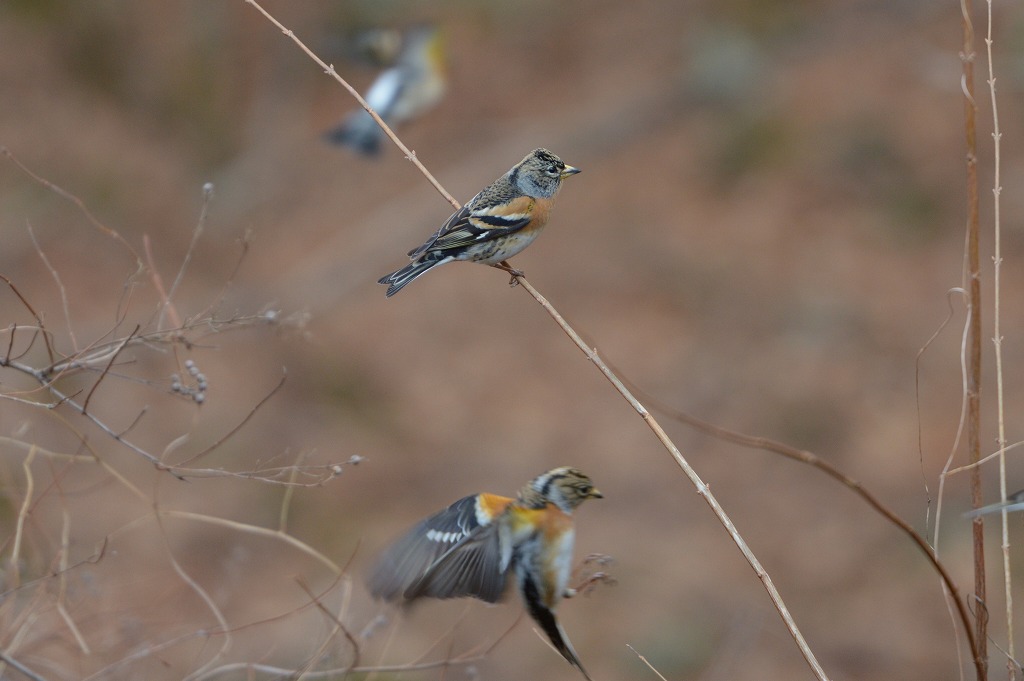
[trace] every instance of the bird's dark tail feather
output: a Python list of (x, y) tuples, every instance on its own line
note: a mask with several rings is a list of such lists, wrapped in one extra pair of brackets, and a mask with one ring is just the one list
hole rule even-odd
[(587, 681), (593, 681), (583, 667), (581, 661), (555, 617), (553, 612), (542, 603), (537, 586), (528, 578), (522, 585), (524, 598), (530, 615), (544, 631), (557, 651), (572, 665), (580, 671)]
[(394, 295), (412, 281), (423, 274), (430, 269), (437, 265), (448, 261), (440, 259), (428, 259), (426, 260), (417, 260), (385, 276), (378, 280), (378, 284), (388, 285), (389, 287), (386, 293), (386, 297), (390, 297)]

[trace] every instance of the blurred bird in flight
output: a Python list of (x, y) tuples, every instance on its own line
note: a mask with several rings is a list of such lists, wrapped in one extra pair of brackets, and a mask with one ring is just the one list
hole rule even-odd
[(548, 637), (556, 650), (591, 681), (553, 612), (561, 599), (576, 594), (569, 586), (574, 538), (573, 511), (587, 499), (604, 497), (587, 475), (574, 468), (562, 467), (548, 471), (525, 485), (515, 499), (486, 493), (467, 496), (421, 522), (381, 554), (371, 574), (368, 587), (375, 597), (407, 604), (424, 597), (443, 599), (471, 596), (493, 604), (503, 597), (511, 574), (515, 580), (527, 611)]
[[(439, 27), (431, 25), (418, 25), (409, 28), (402, 40), (402, 46), (394, 65), (382, 72), (370, 87), (364, 97), (368, 104), (393, 129), (421, 115), (439, 103), (446, 89), (443, 37)], [(325, 138), (331, 143), (350, 147), (365, 156), (376, 156), (379, 152), (385, 134), (366, 110), (360, 109), (349, 114), (341, 124), (325, 133)]]

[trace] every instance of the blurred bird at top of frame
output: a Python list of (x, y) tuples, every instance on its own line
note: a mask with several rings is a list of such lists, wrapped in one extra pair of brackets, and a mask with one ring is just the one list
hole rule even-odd
[(1024, 490), (1020, 490), (1008, 496), (1005, 502), (998, 502), (981, 507), (964, 513), (964, 517), (972, 518), (999, 512), (1003, 510), (1010, 512), (1024, 510)]
[(547, 471), (524, 486), (515, 499), (486, 493), (467, 496), (419, 523), (380, 555), (368, 583), (374, 597), (409, 603), (423, 597), (440, 598), (474, 597), (490, 603), (499, 602), (505, 591), (512, 572), (527, 610), (549, 638), (557, 651), (591, 681), (552, 611), (561, 599), (576, 594), (568, 585), (571, 571), (574, 536), (572, 512), (587, 499), (603, 497), (587, 475), (574, 468), (562, 467)]
[[(395, 127), (421, 115), (439, 103), (446, 89), (444, 42), (441, 30), (434, 25), (418, 25), (410, 28), (403, 38), (401, 50), (394, 65), (382, 72), (366, 92), (364, 99), (390, 127)], [(366, 110), (360, 109), (349, 114), (341, 124), (325, 133), (325, 138), (331, 143), (350, 147), (367, 156), (376, 156), (385, 134)]]
[[(455, 212), (424, 244), (407, 254), (413, 259), (411, 263), (381, 278), (378, 283), (389, 286), (385, 296), (391, 297), (409, 283), (432, 268), (456, 260), (476, 262), (504, 268), (499, 263), (519, 253), (538, 236), (546, 224), (556, 196), (564, 179), (581, 171), (545, 149), (539, 147)], [(510, 271), (516, 275), (522, 275), (520, 271)]]
[(386, 68), (395, 64), (402, 48), (404, 39), (402, 29), (393, 26), (363, 28), (352, 35), (343, 43), (352, 59), (364, 62), (379, 68)]

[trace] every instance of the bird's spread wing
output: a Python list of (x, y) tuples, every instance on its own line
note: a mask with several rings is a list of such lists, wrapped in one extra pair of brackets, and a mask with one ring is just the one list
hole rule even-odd
[(467, 247), (516, 232), (530, 223), (535, 201), (529, 197), (522, 196), (510, 201), (493, 205), (477, 206), (475, 199), (451, 216), (431, 238), (421, 246), (409, 253), (409, 257), (416, 257), (428, 251), (442, 251)]
[(463, 498), (422, 522), (388, 549), (379, 559), (373, 571), (369, 584), (372, 595), (389, 600), (403, 599), (412, 600), (422, 597), (449, 598), (472, 596), (490, 602), (497, 602), (504, 593), (508, 574), (501, 571), (499, 539), (494, 520), (512, 499), (485, 494)]
[(405, 598), (410, 600), (421, 597), (429, 597), (445, 599), (470, 596), (492, 603), (499, 601), (505, 593), (509, 572), (501, 569), (500, 539), (497, 526), (492, 524), (480, 528), (453, 546), (433, 563), (422, 576), (407, 588), (404, 594)]

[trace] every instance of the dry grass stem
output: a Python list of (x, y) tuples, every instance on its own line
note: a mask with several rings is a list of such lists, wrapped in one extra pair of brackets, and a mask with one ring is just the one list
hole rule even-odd
[(143, 272), (145, 266), (142, 259), (137, 252), (120, 233), (99, 221), (80, 198), (38, 175), (25, 166), (6, 146), (0, 146), (0, 155), (10, 160), (24, 173), (46, 189), (73, 203), (86, 218), (90, 224), (101, 233), (110, 238), (126, 249), (135, 261), (136, 271), (132, 276), (129, 281)]
[(230, 627), (226, 617), (216, 602), (210, 595), (181, 565), (174, 553), (167, 538), (159, 510), (157, 510), (156, 519), (168, 558), (175, 572), (179, 577), (201, 600), (216, 620), (219, 628), (223, 635), (221, 646), (211, 658), (185, 677), (186, 681), (190, 681), (200, 676), (207, 669), (211, 668), (230, 648), (233, 640)]
[[(980, 458), (981, 327), (981, 302), (979, 254), (979, 205), (977, 167), (976, 118), (977, 107), (974, 92), (974, 29), (972, 21), (972, 0), (961, 0), (963, 45), (961, 55), (963, 73), (961, 82), (964, 95), (964, 122), (967, 154), (966, 159), (967, 212), (965, 266), (965, 287), (969, 295), (966, 355), (967, 450), (969, 462), (977, 462)], [(973, 519), (972, 528), (974, 559), (974, 597), (981, 606), (976, 609), (975, 636), (978, 645), (976, 662), (979, 679), (987, 679), (987, 611), (984, 606), (987, 601), (983, 519), (979, 516)], [(979, 508), (984, 505), (980, 471), (973, 468), (969, 477), (973, 508)]]
[[(1002, 263), (1001, 240), (1001, 133), (999, 121), (993, 54), (993, 23), (992, 0), (987, 0), (987, 29), (985, 41), (988, 71), (988, 83), (991, 103), (993, 128), (993, 229), (994, 233), (993, 276), (993, 340), (996, 369), (996, 406), (1000, 501), (1005, 503), (1007, 499), (1006, 436), (1001, 318), (1001, 267)], [(1015, 662), (1015, 635), (1013, 605), (1013, 596), (1008, 514), (1005, 507), (1001, 514), (1001, 542), (1007, 640), (1008, 673), (1011, 681), (1017, 678), (1018, 666)]]
[(79, 347), (74, 331), (74, 326), (71, 319), (70, 306), (66, 289), (57, 270), (51, 263), (41, 246), (31, 225), (28, 221), (26, 227), (34, 247), (37, 253), (53, 279), (58, 289), (61, 299), (64, 316), (68, 334), (73, 349), (77, 352)]
[(25, 523), (28, 517), (34, 494), (34, 476), (32, 470), (32, 464), (37, 452), (35, 448), (31, 447), (22, 465), (25, 476), (25, 484), (24, 497), (17, 516), (13, 546), (11, 552), (11, 556), (9, 561), (8, 578), (12, 586), (16, 587), (20, 585), (20, 579), (21, 570), (19, 565), (21, 560), (21, 548), (24, 538)]
[(157, 512), (158, 516), (164, 518), (175, 518), (225, 527), (244, 534), (250, 534), (274, 539), (285, 543), (316, 560), (329, 570), (333, 575), (340, 576), (343, 572), (342, 568), (323, 554), (304, 542), (287, 533), (250, 524), (193, 512), (164, 509)]
[(627, 644), (627, 648), (633, 652), (661, 681), (668, 681), (647, 659), (647, 658), (638, 652), (631, 644)]
[(0, 650), (0, 659), (4, 664), (12, 667), (32, 681), (48, 681), (45, 677), (30, 669), (5, 652)]
[(180, 322), (172, 301), (183, 280), (186, 271), (194, 253), (199, 240), (204, 230), (213, 193), (213, 185), (208, 183), (203, 187), (203, 202), (199, 218), (193, 232), (192, 237), (175, 279), (161, 306), (161, 311), (157, 323), (157, 329), (163, 328), (164, 317), (165, 313), (170, 313), (173, 326), (180, 326)]
[(217, 449), (233, 436), (239, 432), (255, 415), (258, 410), (262, 407), (284, 386), (287, 376), (286, 371), (282, 371), (282, 375), (278, 383), (262, 398), (248, 412), (236, 425), (225, 433), (217, 440), (200, 452), (190, 457), (183, 462), (175, 465), (176, 469), (186, 467)]

